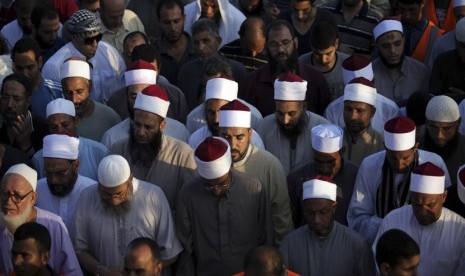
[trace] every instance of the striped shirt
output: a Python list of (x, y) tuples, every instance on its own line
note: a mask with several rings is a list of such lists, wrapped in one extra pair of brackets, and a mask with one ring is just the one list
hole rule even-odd
[(220, 50), (223, 56), (241, 63), (245, 66), (248, 73), (268, 63), (268, 57), (265, 50), (261, 53), (253, 57), (250, 54), (247, 50), (242, 48), (241, 45), (240, 38), (234, 41), (223, 46)]

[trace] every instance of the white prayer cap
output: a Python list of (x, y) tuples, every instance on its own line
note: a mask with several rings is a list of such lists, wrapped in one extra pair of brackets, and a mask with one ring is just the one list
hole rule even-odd
[(274, 85), (274, 99), (284, 101), (305, 101), (306, 97), (307, 87), (307, 81), (303, 80), (300, 76), (292, 73), (286, 73), (279, 76), (279, 78), (275, 80)]
[(327, 199), (332, 201), (336, 201), (337, 195), (337, 186), (331, 178), (324, 176), (316, 176), (316, 177), (303, 183), (303, 200), (310, 199)]
[(66, 159), (70, 160), (74, 160), (78, 159), (79, 147), (79, 139), (65, 134), (53, 134), (43, 137), (43, 157)]
[(460, 119), (460, 115), (459, 108), (457, 104), (453, 99), (449, 97), (444, 95), (439, 95), (441, 96), (436, 96), (431, 99), (428, 103), (425, 114), (426, 118), (431, 121), (440, 122), (455, 122)]
[(342, 62), (342, 66), (343, 82), (345, 86), (353, 79), (359, 77), (363, 77), (369, 80), (373, 81), (374, 77), (371, 61), (370, 59), (361, 55), (353, 54)]
[(131, 174), (130, 168), (128, 163), (125, 158), (119, 155), (109, 155), (101, 160), (98, 169), (98, 179), (100, 184), (106, 187), (111, 188), (119, 186), (126, 182), (129, 178)]
[(387, 149), (394, 151), (402, 151), (410, 149), (414, 147), (416, 143), (415, 138), (416, 131), (416, 127), (414, 123), (410, 118), (406, 117), (397, 117), (392, 119), (385, 123), (384, 132), (384, 142)]
[(375, 106), (376, 101), (377, 91), (374, 83), (371, 81), (363, 77), (358, 77), (350, 81), (344, 88), (344, 101), (350, 101), (361, 102), (366, 103), (370, 105)]
[(205, 101), (212, 99), (219, 99), (229, 101), (236, 99), (238, 94), (238, 83), (232, 80), (224, 78), (214, 78), (209, 80), (208, 79), (206, 86), (206, 90)]
[(456, 40), (460, 42), (465, 43), (465, 18), (461, 18), (456, 24), (455, 32), (455, 36)]
[(52, 115), (57, 114), (66, 114), (71, 116), (74, 117), (76, 116), (74, 103), (71, 101), (67, 100), (63, 98), (58, 98), (48, 103), (46, 109), (46, 116), (47, 118)]
[(465, 6), (465, 0), (453, 0), (453, 8), (464, 6)]
[(140, 93), (138, 93), (134, 106), (134, 109), (138, 109), (152, 113), (156, 114), (164, 118), (165, 118), (169, 108), (170, 103), (167, 95), (163, 89), (159, 85), (154, 84), (147, 87)]
[(33, 169), (27, 165), (23, 163), (19, 164), (17, 164), (10, 167), (7, 171), (4, 176), (5, 177), (10, 174), (17, 174), (21, 176), (26, 179), (29, 184), (30, 184), (34, 192), (36, 191), (37, 183), (37, 172)]
[(457, 192), (459, 197), (463, 204), (464, 203), (465, 205), (465, 165), (463, 165), (458, 169), (457, 176)]
[(140, 59), (132, 63), (127, 69), (125, 73), (125, 82), (127, 86), (138, 84), (156, 84), (157, 73), (154, 68), (150, 63)]
[(375, 41), (382, 35), (388, 32), (395, 31), (397, 31), (403, 34), (403, 28), (401, 22), (397, 20), (389, 19), (388, 19), (380, 21), (373, 30), (374, 37)]
[(67, 59), (61, 66), (60, 71), (61, 79), (63, 79), (71, 77), (81, 77), (90, 80), (91, 78), (90, 70), (90, 66), (88, 62), (78, 59)]
[(342, 148), (343, 142), (343, 130), (339, 126), (332, 124), (321, 124), (316, 126), (311, 129), (312, 147), (315, 151), (326, 153), (331, 153), (338, 152)]
[(251, 112), (249, 108), (244, 104), (238, 100), (233, 100), (220, 108), (219, 115), (219, 127), (234, 127), (251, 128)]
[(213, 137), (211, 136), (206, 138), (203, 142), (198, 145), (195, 151), (195, 161), (197, 165), (197, 169), (201, 177), (207, 179), (216, 179), (221, 177), (227, 174), (230, 170), (232, 162), (229, 143), (223, 138), (219, 137)]
[(444, 193), (445, 179), (445, 173), (441, 168), (430, 162), (426, 162), (414, 168), (411, 174), (410, 191), (419, 193), (428, 194), (440, 194)]

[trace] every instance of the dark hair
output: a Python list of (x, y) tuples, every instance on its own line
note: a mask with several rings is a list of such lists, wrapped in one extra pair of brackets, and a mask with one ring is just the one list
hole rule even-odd
[(36, 0), (16, 0), (15, 3), (15, 9), (16, 11), (27, 12), (31, 12), (36, 4)]
[(160, 1), (159, 1), (156, 7), (156, 13), (159, 20), (160, 18), (161, 10), (162, 8), (171, 9), (175, 8), (177, 5), (181, 11), (181, 15), (184, 15), (184, 5), (182, 1), (178, 0), (162, 0)]
[(26, 92), (25, 97), (26, 95), (26, 98), (30, 97), (32, 94), (32, 86), (29, 80), (29, 79), (24, 76), (19, 74), (14, 73), (7, 76), (3, 79), (1, 91), (3, 93), (5, 83), (9, 81), (15, 81), (19, 83), (25, 88)]
[(266, 30), (266, 41), (270, 40), (269, 39), (269, 34), (271, 30), (276, 30), (284, 27), (288, 29), (290, 33), (292, 38), (295, 38), (295, 32), (293, 27), (289, 22), (285, 20), (280, 19), (274, 21), (270, 24), (268, 26)]
[(406, 115), (415, 122), (415, 125), (421, 125), (425, 123), (426, 122), (426, 118), (425, 114), (428, 102), (432, 97), (432, 96), (426, 93), (419, 91), (418, 91), (410, 95), (410, 96), (407, 101), (406, 108)]
[(41, 50), (39, 44), (34, 39), (30, 38), (23, 38), (19, 40), (18, 40), (13, 47), (11, 54), (11, 58), (14, 63), (16, 53), (25, 53), (31, 51), (33, 51), (35, 56), (35, 60), (38, 60), (41, 55)]
[(142, 44), (135, 47), (132, 52), (131, 58), (131, 62), (141, 59), (150, 63), (154, 61), (159, 61), (159, 54), (157, 50), (153, 45), (149, 44)]
[(316, 0), (291, 0), (292, 3), (292, 1), (297, 2), (308, 2), (306, 1), (311, 2), (309, 3), (313, 6)]
[(53, 20), (59, 18), (59, 16), (55, 8), (48, 4), (44, 4), (46, 5), (38, 5), (33, 8), (31, 15), (31, 22), (34, 26), (36, 29), (40, 27), (42, 19), (51, 20)]
[(409, 5), (413, 4), (417, 4), (422, 5), (420, 4), (424, 3), (424, 0), (397, 0), (397, 3), (401, 3)]
[(140, 31), (134, 31), (130, 33), (129, 33), (124, 37), (123, 41), (123, 45), (126, 45), (127, 41), (134, 38), (138, 36), (140, 36), (144, 39), (145, 43), (149, 43), (149, 40), (146, 34)]
[(417, 243), (406, 233), (398, 229), (390, 229), (381, 235), (376, 246), (376, 261), (379, 267), (383, 263), (388, 263), (390, 267), (395, 267), (397, 265), (403, 260), (411, 259), (411, 258), (420, 254), (420, 249)]
[(334, 45), (338, 37), (336, 26), (330, 22), (326, 21), (323, 21), (313, 26), (310, 36), (311, 47), (316, 50), (324, 50)]
[(26, 222), (17, 228), (14, 234), (14, 241), (20, 241), (28, 239), (34, 239), (38, 245), (39, 252), (42, 253), (49, 252), (51, 248), (51, 235), (46, 227), (36, 222)]
[(134, 250), (140, 247), (140, 246), (144, 245), (148, 246), (150, 250), (152, 255), (152, 261), (157, 262), (161, 261), (161, 257), (160, 248), (157, 243), (153, 240), (149, 238), (143, 237), (139, 237), (130, 242), (127, 248), (127, 252)]
[(285, 270), (282, 259), (278, 250), (275, 248), (267, 246), (259, 246), (249, 251), (246, 256), (244, 262), (244, 275), (247, 276), (251, 275), (258, 276), (282, 276)]
[(262, 18), (254, 16), (252, 16), (247, 18), (243, 21), (241, 25), (238, 33), (240, 37), (246, 36), (245, 35), (246, 33), (252, 23), (252, 22), (257, 21), (260, 23), (260, 30), (262, 31), (262, 35), (265, 36), (265, 24)]
[(233, 75), (231, 66), (228, 60), (228, 59), (223, 56), (219, 55), (213, 55), (205, 60), (204, 66), (204, 74), (209, 77), (214, 76), (219, 74), (221, 76), (219, 77), (227, 78), (232, 80), (233, 79)]
[(201, 32), (207, 32), (211, 34), (214, 38), (216, 38), (220, 37), (219, 32), (218, 25), (213, 20), (205, 18), (201, 18), (196, 21), (192, 24), (191, 31), (192, 36), (193, 36)]

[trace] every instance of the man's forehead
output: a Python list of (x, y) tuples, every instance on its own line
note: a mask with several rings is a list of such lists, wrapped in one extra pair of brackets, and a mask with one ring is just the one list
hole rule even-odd
[(218, 1), (216, 0), (201, 0), (201, 3), (206, 5), (213, 6), (218, 5)]
[(5, 191), (15, 191), (20, 192), (29, 190), (32, 188), (28, 181), (22, 176), (18, 174), (14, 173), (4, 176), (4, 182), (2, 186), (2, 190)]

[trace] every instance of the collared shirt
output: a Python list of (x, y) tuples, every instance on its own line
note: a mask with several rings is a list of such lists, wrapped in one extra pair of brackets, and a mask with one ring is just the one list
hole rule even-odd
[(268, 63), (268, 56), (265, 49), (260, 53), (253, 57), (250, 52), (244, 49), (241, 45), (241, 40), (237, 39), (223, 46), (219, 51), (226, 57), (230, 59), (235, 60), (243, 64), (248, 72), (250, 72)]
[(153, 239), (161, 247), (161, 260), (168, 260), (174, 258), (181, 252), (182, 248), (176, 235), (173, 221), (168, 203), (161, 189), (157, 186), (150, 183), (133, 178), (133, 193), (130, 210), (122, 214), (117, 214), (108, 210), (102, 201), (97, 185), (93, 185), (87, 188), (81, 193), (76, 212), (76, 236), (74, 245), (77, 253), (86, 252), (92, 255), (101, 263), (106, 266), (121, 266), (128, 244), (137, 237), (147, 237)]
[(376, 84), (377, 93), (381, 94), (394, 101), (400, 107), (406, 106), (408, 98), (415, 92), (423, 92), (424, 94), (428, 94), (428, 84), (430, 77), (427, 67), (422, 63), (409, 57), (404, 57), (403, 61), (400, 68), (400, 74), (394, 79), (391, 74), (389, 69), (380, 58), (375, 59), (372, 64), (374, 74), (376, 77), (375, 85)]
[(202, 276), (206, 275), (227, 276), (240, 272), (243, 268), (243, 261), (247, 253), (253, 248), (260, 245), (273, 245), (273, 230), (270, 205), (265, 187), (255, 178), (250, 177), (241, 172), (231, 171), (230, 189), (221, 198), (215, 197), (211, 191), (207, 191), (200, 177), (195, 178), (180, 191), (176, 217), (177, 233), (190, 261), (185, 263), (186, 267), (178, 275), (193, 275), (194, 271), (196, 275)]
[[(382, 220), (376, 213), (377, 190), (382, 181), (382, 169), (385, 159), (386, 151), (381, 151), (365, 158), (362, 162), (357, 175), (356, 184), (348, 210), (347, 219), (350, 227), (355, 230), (372, 244)], [(441, 157), (437, 154), (421, 150), (418, 150), (418, 165), (429, 161), (440, 167), (446, 172), (445, 183), (446, 188), (452, 185), (447, 168)], [(394, 178), (396, 189), (403, 177), (403, 174), (394, 173)]]
[[(96, 141), (82, 137), (79, 137), (79, 142), (78, 153), (80, 162), (78, 171), (79, 175), (90, 178), (94, 180), (98, 180), (98, 166), (101, 160), (109, 154), (109, 149), (102, 144)], [(41, 149), (40, 151), (36, 152), (31, 160), (38, 174), (38, 179), (46, 177), (44, 167), (43, 150)]]
[(462, 241), (465, 240), (465, 219), (453, 212), (443, 207), (439, 219), (435, 222), (428, 225), (421, 225), (413, 214), (412, 205), (407, 205), (392, 211), (385, 217), (379, 229), (373, 248), (375, 251), (377, 241), (382, 234), (387, 231), (394, 228), (399, 229), (407, 233), (410, 237), (414, 239), (420, 248), (420, 262), (418, 268), (418, 275), (426, 276), (447, 275), (455, 275), (453, 276), (465, 275), (465, 243)]
[[(194, 151), (196, 149), (198, 145), (202, 142), (208, 137), (212, 136), (212, 134), (207, 125), (205, 125), (191, 134), (189, 138), (188, 143)], [(254, 144), (255, 145), (259, 148), (264, 150), (266, 148), (265, 147), (262, 140), (259, 135), (256, 131), (252, 129), (252, 135), (250, 143)]]
[(190, 35), (186, 32), (183, 33), (188, 40), (188, 44), (186, 49), (182, 57), (179, 62), (169, 55), (166, 45), (163, 41), (163, 36), (159, 37), (155, 42), (154, 40), (153, 46), (156, 48), (159, 55), (160, 70), (160, 74), (166, 78), (167, 78), (170, 83), (174, 85), (178, 85), (178, 75), (179, 71), (183, 64), (195, 58), (196, 58), (195, 53)]
[(60, 83), (58, 82), (42, 78), (41, 79), (39, 86), (36, 90), (32, 92), (32, 96), (31, 111), (32, 115), (37, 117), (45, 121), (47, 117), (46, 116), (46, 108), (49, 102), (55, 99), (62, 97), (62, 88)]
[(355, 137), (350, 136), (350, 135), (346, 128), (344, 128), (344, 135), (343, 146), (345, 147), (344, 158), (356, 164), (356, 165), (360, 165), (365, 157), (380, 151), (384, 150), (384, 140), (383, 135), (376, 131), (370, 126), (367, 130), (360, 135)]
[(315, 126), (320, 124), (329, 123), (326, 119), (316, 114), (307, 111), (307, 113), (301, 116), (308, 116), (309, 119), (307, 125), (304, 126), (299, 135), (295, 138), (296, 140), (293, 144), (291, 138), (283, 133), (274, 113), (264, 118), (257, 131), (260, 135), (263, 141), (266, 150), (273, 154), (281, 163), (286, 174), (290, 173), (295, 168), (307, 162), (313, 158), (313, 152), (311, 144), (311, 129)]
[(291, 270), (302, 275), (329, 275), (333, 276), (366, 275), (376, 275), (375, 270), (374, 258), (370, 248), (364, 239), (351, 229), (336, 222), (333, 222), (333, 226), (327, 237), (320, 237), (306, 225), (295, 230), (286, 236), (280, 248), (284, 264)]
[(103, 35), (102, 40), (106, 42), (112, 46), (117, 50), (120, 55), (123, 55), (123, 42), (126, 35), (132, 32), (137, 31), (145, 33), (144, 27), (142, 23), (136, 14), (133, 11), (125, 9), (122, 21), (122, 23), (116, 31), (109, 31), (101, 19), (100, 18), (101, 24), (101, 34)]
[(80, 118), (80, 121), (78, 125), (78, 132), (80, 136), (99, 142), (101, 141), (103, 135), (107, 130), (121, 122), (121, 118), (119, 116), (114, 110), (107, 106), (100, 103), (94, 101), (94, 109), (92, 113), (89, 117), (84, 118)]
[[(83, 275), (75, 253), (72, 242), (68, 234), (68, 231), (61, 218), (57, 215), (37, 207), (33, 207), (37, 210), (35, 222), (41, 224), (47, 228), (52, 239), (49, 263), (53, 269), (55, 271), (60, 274), (67, 275), (79, 276)], [(13, 266), (11, 262), (11, 248), (14, 240), (13, 236), (5, 226), (0, 226), (0, 274), (4, 273), (7, 275), (13, 271)]]
[[(103, 91), (105, 91), (105, 83), (110, 82), (121, 74), (125, 72), (125, 65), (122, 58), (114, 47), (103, 41), (100, 41), (96, 50), (95, 56), (88, 60), (93, 65), (92, 76), (91, 75), (92, 83), (91, 98), (99, 102), (107, 101), (109, 99), (104, 99)], [(59, 82), (61, 82), (61, 75), (60, 68), (64, 61), (71, 57), (76, 57), (85, 58), (85, 56), (75, 48), (71, 41), (65, 45), (48, 60), (44, 65), (42, 69), (42, 78), (49, 79)]]
[(68, 229), (70, 236), (73, 240), (75, 231), (75, 214), (78, 201), (82, 192), (85, 188), (98, 183), (94, 180), (80, 175), (78, 175), (72, 191), (67, 195), (63, 197), (56, 196), (51, 193), (47, 183), (47, 179), (45, 178), (40, 179), (37, 184), (37, 188), (36, 192), (39, 194), (38, 198), (36, 202), (36, 206), (40, 208), (48, 211), (60, 216), (64, 223)]

